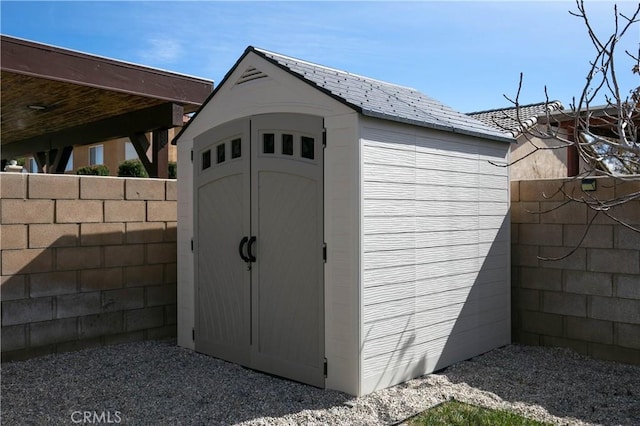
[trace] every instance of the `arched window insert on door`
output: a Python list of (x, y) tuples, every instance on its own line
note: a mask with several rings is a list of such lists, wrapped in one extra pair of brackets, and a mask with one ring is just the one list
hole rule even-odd
[(262, 154), (276, 155), (279, 154), (286, 156), (300, 159), (315, 160), (315, 138), (308, 136), (298, 134), (284, 133), (279, 134), (274, 132), (266, 132), (261, 134), (261, 150)]

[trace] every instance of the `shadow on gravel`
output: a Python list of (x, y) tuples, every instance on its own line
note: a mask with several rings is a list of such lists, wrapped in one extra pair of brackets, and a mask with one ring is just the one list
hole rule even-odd
[(470, 386), (496, 395), (505, 401), (522, 403), (541, 406), (553, 415), (561, 417), (572, 417), (583, 422), (608, 425), (623, 425), (640, 424), (640, 368), (634, 366), (588, 358), (568, 349), (529, 347), (511, 345), (455, 365), (439, 373), (448, 378), (451, 383), (466, 383)]
[(343, 393), (319, 389), (286, 380), (278, 379), (178, 347), (171, 341), (142, 342), (55, 355), (2, 365), (2, 424), (74, 424), (88, 414), (94, 420), (111, 418), (111, 423), (134, 424), (227, 425), (264, 417), (280, 417), (306, 410), (319, 410), (339, 406), (353, 398)]

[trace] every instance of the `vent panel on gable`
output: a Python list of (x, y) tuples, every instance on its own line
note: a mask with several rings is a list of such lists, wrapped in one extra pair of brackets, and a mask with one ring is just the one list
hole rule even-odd
[(236, 82), (235, 84), (238, 85), (251, 81), (263, 78), (268, 77), (265, 73), (259, 70), (254, 67), (248, 67)]

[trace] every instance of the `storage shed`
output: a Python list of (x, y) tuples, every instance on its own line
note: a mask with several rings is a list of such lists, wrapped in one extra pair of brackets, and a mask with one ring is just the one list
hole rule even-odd
[(252, 368), (317, 386), (363, 395), (445, 367), (510, 342), (509, 168), (495, 166), (507, 164), (511, 138), (410, 88), (402, 87), (255, 48), (249, 47), (176, 139), (178, 147), (178, 344)]

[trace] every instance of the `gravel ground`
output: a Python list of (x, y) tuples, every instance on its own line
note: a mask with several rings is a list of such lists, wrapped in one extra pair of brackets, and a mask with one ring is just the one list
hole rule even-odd
[(22, 362), (2, 364), (2, 425), (50, 425), (99, 422), (129, 424), (174, 425), (379, 425), (396, 424), (425, 409), (452, 398), (481, 406), (511, 410), (530, 418), (558, 424), (640, 424), (640, 367), (588, 359), (569, 350), (511, 345), (397, 386), (358, 398), (334, 391), (323, 390), (262, 374), (176, 346), (174, 341), (148, 341), (47, 356)]

